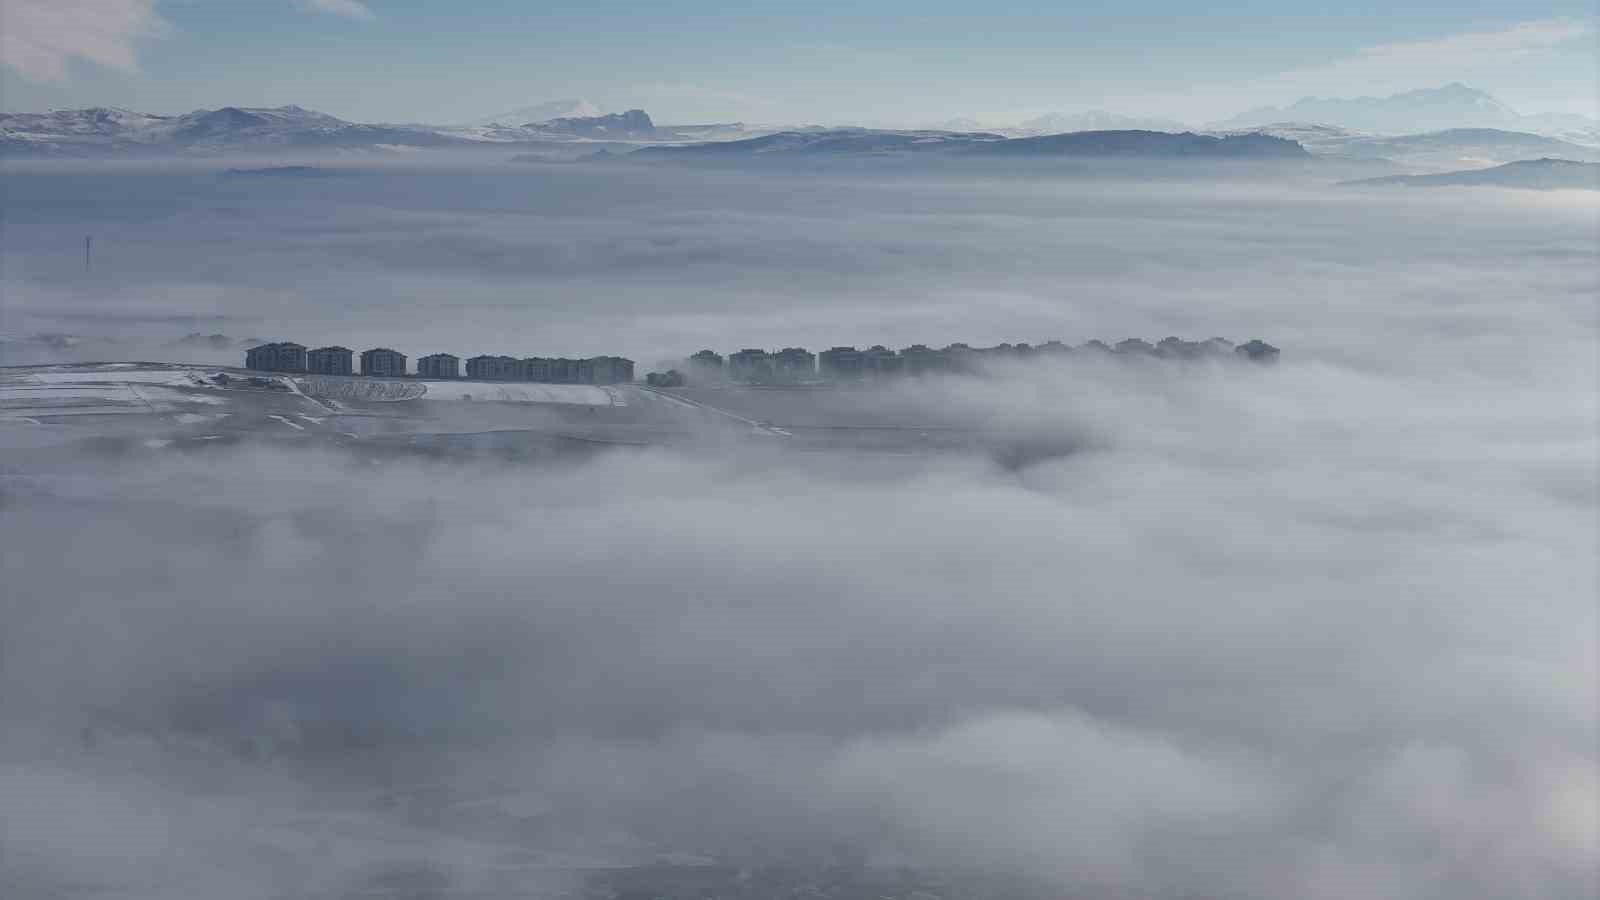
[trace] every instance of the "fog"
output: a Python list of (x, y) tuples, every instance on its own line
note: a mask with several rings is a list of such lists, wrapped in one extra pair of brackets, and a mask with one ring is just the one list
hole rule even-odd
[[(888, 386), (867, 401), (1035, 439), (1060, 451), (1008, 462), (980, 452), (919, 455), (796, 453), (774, 445), (620, 450), (560, 464), (389, 458), (269, 444), (198, 453), (16, 455), (0, 472), (0, 882), (8, 896), (543, 896), (576, 889), (582, 867), (672, 860), (904, 866), (1020, 876), (1052, 897), (1592, 897), (1597, 887), (1595, 306), (1599, 207), (1591, 197), (1487, 191), (1347, 192), (1304, 179), (1246, 183), (729, 172), (573, 165), (517, 169), (396, 167), (312, 180), (231, 178), (198, 168), (28, 169), (5, 178), (0, 364), (88, 358), (236, 361), (243, 351), (177, 342), (190, 332), (456, 353), (625, 354), (646, 364), (712, 348), (1231, 336), (1283, 347), (1279, 365), (1030, 364)], [(83, 234), (95, 235), (94, 270), (82, 272)]]

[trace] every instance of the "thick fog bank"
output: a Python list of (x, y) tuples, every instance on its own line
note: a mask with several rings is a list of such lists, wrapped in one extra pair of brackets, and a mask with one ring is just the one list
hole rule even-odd
[(1273, 369), (1199, 366), (1180, 379), (1139, 368), (1033, 368), (921, 386), (925, 400), (982, 426), (1085, 439), (1086, 450), (1011, 469), (977, 457), (871, 459), (757, 450), (706, 458), (643, 449), (560, 467), (402, 462), (373, 465), (316, 451), (247, 449), (12, 470), (0, 519), (0, 564), (7, 574), (1, 666), (0, 826), (12, 889), (263, 897), (340, 895), (394, 870), (425, 873), (440, 892), (556, 890), (573, 861), (632, 863), (670, 852), (734, 861), (873, 861), (1020, 873), (1090, 896), (1588, 897), (1595, 858), (1595, 415), (1573, 380), (1596, 375), (1587, 357), (1560, 350), (1482, 370), (1443, 365), (1424, 378), (1289, 361)]
[[(74, 359), (238, 360), (238, 347), (178, 344), (190, 334), (398, 348), (415, 357), (436, 351), (582, 357), (615, 352), (648, 364), (710, 348), (927, 344), (1212, 336), (1261, 337), (1300, 355), (1377, 356), (1372, 345), (1419, 335), (1513, 333), (1537, 343), (1546, 317), (1506, 314), (1517, 305), (1565, 307), (1564, 332), (1593, 323), (1573, 300), (1595, 289), (1597, 203), (1590, 197), (1471, 190), (1373, 195), (1286, 181), (1105, 182), (1047, 178), (757, 174), (637, 166), (352, 168), (342, 178), (229, 178), (213, 167), (54, 168), (7, 172), (0, 268), (0, 354), (10, 363)], [(84, 236), (94, 237), (92, 271), (84, 272)]]
[[(784, 446), (629, 450), (553, 466), (389, 459), (279, 447), (0, 455), (0, 894), (25, 897), (549, 896), (577, 888), (581, 867), (667, 860), (883, 864), (1025, 875), (1062, 897), (1592, 897), (1597, 886), (1595, 352), (1596, 206), (1573, 198), (1488, 194), (1379, 198), (1282, 187), (1103, 185), (591, 173), (412, 172), (261, 187), (174, 173), (7, 178), (2, 329), (10, 336), (57, 332), (150, 356), (192, 332), (460, 352), (626, 353), (640, 360), (711, 347), (1157, 337), (1265, 337), (1285, 350), (1278, 366), (1067, 364), (896, 384), (871, 400), (1066, 449), (1003, 463), (981, 453), (926, 456), (791, 453)], [(81, 232), (98, 222), (96, 269), (82, 277)]]

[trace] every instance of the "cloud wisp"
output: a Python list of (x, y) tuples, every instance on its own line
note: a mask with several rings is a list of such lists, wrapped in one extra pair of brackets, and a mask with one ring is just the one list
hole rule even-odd
[(1593, 21), (1571, 18), (1548, 18), (1521, 22), (1496, 30), (1466, 32), (1431, 39), (1389, 43), (1364, 48), (1347, 57), (1284, 72), (1263, 80), (1262, 87), (1280, 92), (1289, 100), (1305, 94), (1343, 96), (1364, 92), (1389, 93), (1453, 80), (1470, 79), (1478, 72), (1532, 57), (1595, 35)]
[(377, 18), (369, 5), (361, 0), (300, 0), (301, 5), (308, 10), (358, 20), (371, 20)]
[(0, 9), (0, 63), (23, 77), (35, 81), (60, 81), (67, 77), (70, 64), (76, 59), (127, 72), (138, 68), (138, 47), (141, 42), (168, 33), (169, 26), (157, 13), (155, 0), (8, 0)]

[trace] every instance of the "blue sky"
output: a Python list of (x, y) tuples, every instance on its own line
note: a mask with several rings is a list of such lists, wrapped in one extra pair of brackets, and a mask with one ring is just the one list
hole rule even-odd
[(1596, 112), (1596, 22), (1593, 2), (1555, 2), (1307, 3), (1249, 0), (1214, 7), (1177, 0), (1137, 0), (1079, 10), (1060, 3), (817, 0), (813, 2), (686, 0), (639, 5), (611, 0), (455, 3), (383, 0), (0, 0), (0, 61), (6, 64), (0, 102), (8, 111), (110, 104), (166, 114), (213, 106), (297, 104), (364, 121), (461, 122), (550, 99), (583, 97), (608, 110), (642, 106), (660, 120), (909, 124), (965, 116), (1001, 123), (1049, 111), (1109, 110), (1203, 122), (1248, 108), (1312, 96), (1378, 94), (1461, 81), (1490, 91), (1523, 112)]

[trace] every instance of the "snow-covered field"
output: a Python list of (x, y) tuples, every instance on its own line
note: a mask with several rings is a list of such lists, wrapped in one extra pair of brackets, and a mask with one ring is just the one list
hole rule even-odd
[(114, 384), (137, 383), (191, 388), (195, 387), (216, 388), (206, 381), (205, 376), (218, 371), (217, 367), (190, 368), (162, 366), (137, 367), (137, 364), (115, 363), (88, 367), (73, 367), (61, 366), (37, 369), (26, 373), (37, 383), (46, 385), (107, 383)]
[(12, 419), (37, 417), (179, 413), (192, 421), (215, 418), (215, 414), (194, 419), (196, 409), (228, 406), (227, 392), (206, 379), (217, 371), (215, 367), (185, 367), (129, 363), (8, 369), (0, 377), (0, 418)]
[(618, 393), (603, 387), (589, 385), (436, 381), (423, 383), (426, 399), (448, 400), (570, 404), (596, 406), (622, 406), (627, 404)]
[(348, 402), (389, 402), (424, 399), (439, 400), (558, 404), (593, 406), (626, 406), (625, 402), (617, 391), (598, 386), (562, 384), (449, 381), (393, 380), (362, 377), (322, 377), (313, 376), (295, 379), (302, 391), (310, 397)]

